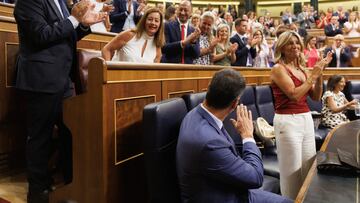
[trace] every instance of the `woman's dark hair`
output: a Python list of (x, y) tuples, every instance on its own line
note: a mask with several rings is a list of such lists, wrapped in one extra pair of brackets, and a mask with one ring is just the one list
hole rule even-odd
[(223, 69), (215, 73), (208, 88), (206, 96), (206, 101), (209, 106), (218, 109), (224, 109), (230, 106), (233, 101), (239, 96), (240, 96), (243, 91), (245, 87), (245, 79), (240, 74), (240, 73), (230, 68), (228, 69)]
[(335, 89), (336, 84), (338, 84), (342, 79), (343, 78), (345, 77), (341, 75), (334, 75), (330, 77), (327, 83), (327, 90), (332, 91)]
[(316, 38), (316, 36), (308, 35), (305, 39), (305, 47), (303, 48), (307, 49), (308, 47), (308, 45), (313, 38)]

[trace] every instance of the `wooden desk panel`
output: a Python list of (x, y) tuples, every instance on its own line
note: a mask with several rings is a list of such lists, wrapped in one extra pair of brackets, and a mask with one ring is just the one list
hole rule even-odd
[(11, 4), (0, 2), (0, 16), (2, 16), (13, 17), (13, 13), (15, 5), (13, 4)]
[[(360, 193), (359, 182), (359, 176), (348, 174), (326, 174), (318, 173), (316, 166), (316, 161), (315, 159), (303, 184), (295, 201), (297, 203), (307, 202), (308, 203), (320, 203), (345, 202), (350, 203), (352, 202), (357, 203), (360, 201), (359, 197)], [(331, 131), (329, 133), (325, 141), (320, 150), (321, 151), (337, 152), (337, 148), (351, 152), (359, 163), (360, 157), (360, 120), (355, 120), (337, 127)]]

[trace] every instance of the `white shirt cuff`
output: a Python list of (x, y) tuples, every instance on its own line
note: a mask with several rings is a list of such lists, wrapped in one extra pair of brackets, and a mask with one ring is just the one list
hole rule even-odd
[(244, 138), (242, 141), (243, 145), (244, 144), (248, 142), (253, 142), (255, 145), (256, 143), (254, 139), (255, 138)]
[(69, 16), (68, 18), (71, 22), (75, 30), (79, 25), (79, 21), (73, 16)]
[(246, 46), (249, 50), (251, 48), (249, 44), (246, 45)]

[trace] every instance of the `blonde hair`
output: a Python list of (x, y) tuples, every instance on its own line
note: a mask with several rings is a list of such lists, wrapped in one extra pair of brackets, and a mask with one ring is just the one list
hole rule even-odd
[(158, 47), (162, 47), (165, 43), (164, 29), (163, 16), (162, 12), (157, 8), (155, 7), (151, 7), (147, 9), (144, 14), (141, 18), (137, 25), (136, 29), (132, 30), (136, 33), (136, 38), (138, 39), (142, 36), (143, 32), (146, 32), (145, 27), (146, 20), (150, 13), (159, 13), (160, 17), (160, 24), (157, 32), (155, 33), (154, 38), (154, 42), (157, 48)]
[(299, 65), (304, 66), (305, 66), (305, 58), (303, 53), (304, 47), (304, 45), (301, 38), (299, 34), (293, 31), (286, 31), (280, 35), (276, 43), (274, 56), (275, 62), (275, 63), (279, 63), (284, 57), (282, 51), (283, 47), (285, 47), (289, 42), (294, 35), (298, 40), (300, 44), (300, 55), (298, 59), (298, 61)]

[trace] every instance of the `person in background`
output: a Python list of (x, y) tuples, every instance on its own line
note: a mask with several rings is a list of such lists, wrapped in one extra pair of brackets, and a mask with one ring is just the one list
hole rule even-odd
[(214, 49), (219, 40), (217, 39), (219, 38), (214, 38), (212, 34), (212, 28), (214, 24), (215, 20), (215, 17), (212, 11), (205, 11), (201, 17), (200, 24), (199, 29), (200, 27), (201, 33), (199, 38), (200, 50), (200, 56), (194, 60), (193, 64), (204, 65), (210, 65), (212, 62), (212, 54), (214, 51)]
[[(72, 159), (71, 132), (64, 123), (62, 112), (63, 99), (72, 96), (72, 86), (70, 75), (75, 72), (76, 58), (76, 42), (91, 32), (90, 25), (103, 21), (108, 13), (98, 13), (93, 10), (95, 5), (88, 0), (84, 0), (74, 5), (70, 14), (64, 1), (39, 1), (17, 0), (14, 10), (14, 15), (17, 24), (19, 41), (19, 52), (16, 64), (17, 73), (16, 78), (16, 87), (25, 98), (26, 106), (26, 128), (27, 132), (26, 145), (26, 157), (28, 186), (27, 203), (49, 203), (49, 194), (53, 189), (53, 180), (48, 165), (54, 151), (59, 150), (59, 166), (62, 170), (65, 185), (72, 182)], [(59, 143), (53, 143), (53, 134), (55, 125), (58, 129)]]
[(326, 15), (324, 11), (320, 11), (319, 19), (317, 20), (316, 21), (316, 28), (320, 29), (324, 29), (329, 23), (328, 18), (327, 20)]
[(297, 19), (295, 15), (291, 13), (289, 8), (286, 8), (286, 9), (282, 16), (282, 20), (285, 25), (292, 24), (292, 23), (297, 21)]
[(234, 43), (238, 43), (238, 47), (235, 53), (236, 53), (236, 59), (235, 63), (232, 63), (232, 66), (236, 66), (251, 67), (253, 66), (253, 60), (256, 56), (256, 50), (254, 46), (257, 44), (260, 39), (261, 38), (255, 38), (249, 37), (247, 36), (247, 32), (248, 24), (246, 20), (240, 19), (236, 19), (235, 22), (235, 29), (237, 30), (237, 34), (230, 38), (230, 42), (234, 44)]
[[(106, 32), (110, 31), (111, 27), (110, 21), (108, 15), (105, 20), (102, 22), (100, 22), (90, 26), (91, 31), (94, 32), (94, 31), (99, 32)], [(109, 12), (113, 11), (114, 7), (111, 5), (109, 5), (105, 2), (100, 1), (102, 0), (91, 0), (95, 5), (95, 6), (94, 10), (97, 12), (105, 12), (109, 13)]]
[(350, 102), (346, 99), (344, 93), (342, 92), (344, 88), (346, 82), (344, 77), (340, 75), (334, 75), (329, 78), (327, 85), (327, 90), (322, 97), (322, 108), (321, 115), (322, 113), (321, 124), (326, 127), (333, 128), (343, 123), (349, 122), (349, 120), (345, 114), (346, 110), (350, 109), (354, 109), (358, 101), (354, 99)]
[(161, 48), (165, 42), (164, 35), (164, 31), (163, 16), (161, 12), (158, 8), (153, 7), (146, 10), (145, 13), (137, 25), (137, 28), (125, 31), (119, 34), (114, 38), (107, 44), (106, 44), (102, 50), (102, 55), (105, 60), (122, 61), (145, 63), (159, 63), (161, 58)]
[(200, 15), (196, 14), (192, 14), (190, 21), (191, 26), (195, 28), (199, 28), (200, 24)]
[(217, 28), (217, 34), (216, 36), (219, 40), (215, 48), (215, 50), (213, 59), (214, 65), (229, 66), (236, 61), (236, 57), (235, 52), (237, 49), (238, 44), (237, 43), (231, 44), (229, 41), (230, 36), (229, 35), (229, 26), (226, 24), (220, 24)]
[(179, 5), (177, 11), (177, 16), (176, 20), (165, 23), (165, 34), (166, 42), (162, 49), (162, 57), (161, 62), (166, 63), (173, 63), (192, 64), (194, 60), (200, 56), (200, 48), (198, 39), (201, 32), (199, 28), (194, 28), (190, 26), (188, 21), (192, 10), (191, 2), (187, 0), (182, 0)]
[[(288, 203), (293, 202), (288, 199), (276, 194), (257, 189), (262, 186), (263, 180), (263, 166), (260, 152), (253, 137), (253, 124), (251, 112), (243, 105), (238, 106), (240, 96), (246, 86), (244, 78), (235, 70), (228, 68), (216, 72), (211, 81), (208, 88), (205, 100), (186, 115), (181, 124), (176, 151), (176, 164), (180, 190), (181, 202), (216, 203), (240, 203), (244, 202), (255, 203)], [(243, 144), (242, 153), (241, 157), (237, 151), (234, 143), (224, 127), (223, 120), (236, 108), (236, 120), (231, 119), (232, 124), (241, 136)]]
[(306, 38), (308, 34), (306, 30), (307, 29), (302, 28), (298, 28), (296, 24), (295, 23), (291, 23), (289, 26), (289, 29), (298, 33), (302, 38), (302, 39), (306, 39)]
[(348, 20), (349, 13), (344, 10), (342, 6), (338, 6), (336, 13), (335, 11), (333, 15), (338, 17), (339, 24), (340, 28), (343, 28), (345, 22), (349, 21)]
[(352, 58), (351, 52), (349, 47), (347, 47), (344, 41), (344, 36), (340, 34), (339, 34), (334, 37), (334, 41), (332, 47), (329, 47), (324, 50), (325, 55), (330, 52), (334, 53), (331, 61), (329, 65), (329, 67), (348, 67), (351, 63), (351, 56)]
[(156, 5), (156, 6), (163, 14), (165, 12), (165, 8), (163, 3), (162, 2), (158, 2)]
[(256, 45), (255, 46), (256, 52), (256, 56), (254, 59), (254, 61), (253, 66), (256, 67), (266, 68), (270, 67), (269, 62), (269, 61), (273, 61), (272, 59), (273, 53), (272, 55), (272, 50), (273, 49), (269, 48), (267, 41), (266, 41), (263, 33), (262, 30), (258, 29), (257, 30), (253, 30), (252, 37), (255, 38), (260, 38)]
[(166, 8), (165, 15), (165, 22), (168, 22), (176, 20), (176, 10), (174, 6), (170, 6)]
[(322, 58), (324, 57), (320, 56), (319, 52), (316, 47), (317, 39), (315, 36), (308, 36), (305, 41), (304, 54), (305, 55), (306, 67), (311, 68), (313, 68), (316, 63)]
[(226, 12), (224, 16), (225, 21), (226, 20), (228, 27), (229, 25), (230, 31), (229, 30), (230, 37), (231, 37), (235, 35), (236, 33), (236, 31), (232, 15), (228, 12)]
[(325, 35), (328, 36), (332, 36), (332, 37), (338, 34), (343, 34), (341, 27), (339, 26), (338, 17), (336, 16), (332, 16), (330, 22), (330, 24), (329, 24), (324, 27)]
[(311, 27), (311, 23), (313, 23), (315, 22), (314, 18), (309, 11), (309, 9), (307, 5), (303, 5), (302, 12), (298, 14), (297, 20), (298, 18), (298, 23), (300, 24), (300, 28), (305, 29), (310, 29)]
[(141, 16), (139, 12), (138, 13), (139, 8), (139, 4), (134, 0), (114, 0), (113, 2), (114, 10), (110, 15), (110, 21), (112, 24), (110, 31), (112, 32), (119, 33), (126, 30), (135, 28), (138, 21), (140, 20)]
[(345, 34), (349, 37), (360, 37), (360, 23), (356, 18), (356, 12), (351, 12), (349, 16), (349, 21), (344, 23), (344, 28)]
[(316, 153), (315, 140), (314, 125), (307, 101), (307, 96), (309, 96), (314, 100), (321, 100), (323, 83), (322, 74), (323, 69), (331, 59), (331, 53), (329, 53), (325, 59), (316, 64), (310, 74), (304, 69), (305, 61), (302, 53), (304, 48), (301, 37), (295, 31), (286, 31), (279, 36), (275, 49), (275, 60), (276, 64), (272, 69), (270, 77), (275, 104), (274, 126), (276, 139), (277, 153), (279, 163), (280, 175), (280, 187), (282, 195), (291, 199), (295, 199), (307, 175)]

